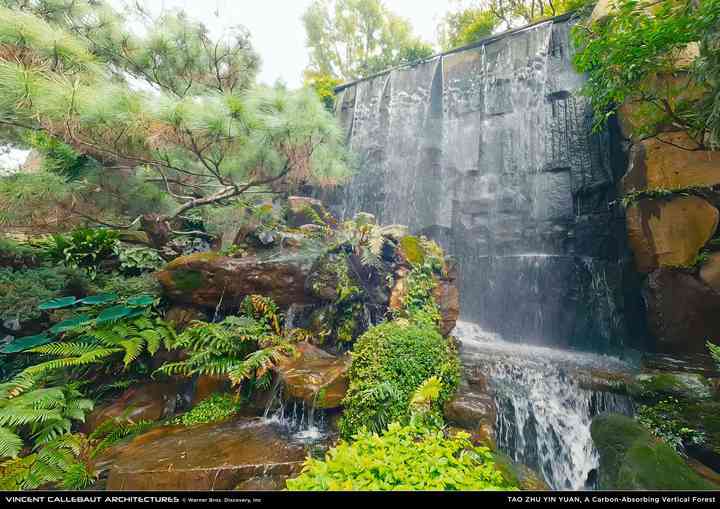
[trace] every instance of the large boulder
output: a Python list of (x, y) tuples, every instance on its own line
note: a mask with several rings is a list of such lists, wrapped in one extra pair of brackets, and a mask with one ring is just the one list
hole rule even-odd
[(350, 364), (350, 357), (346, 355), (338, 357), (330, 354), (319, 348), (304, 342), (296, 345), (297, 355), (293, 357), (283, 357), (277, 362), (276, 369), (284, 385), (284, 396), (291, 398), (305, 401), (315, 408), (329, 409), (339, 407), (348, 389), (348, 378), (347, 374)]
[(709, 287), (718, 292), (720, 292), (720, 252), (716, 252), (709, 255), (708, 259), (702, 264), (699, 274), (701, 280)]
[(497, 413), (496, 405), (493, 397), (488, 393), (472, 386), (465, 386), (460, 388), (454, 398), (444, 405), (444, 415), (448, 422), (467, 430), (476, 437), (476, 441), (481, 442), (485, 445), (494, 445), (494, 430)]
[[(107, 490), (231, 490), (247, 480), (269, 477), (274, 479), (286, 478), (299, 472), (305, 457), (304, 447), (285, 438), (279, 425), (263, 419), (236, 418), (219, 423), (205, 424), (190, 427), (176, 426), (157, 428), (135, 438), (128, 443), (119, 444), (106, 452), (98, 459), (94, 467), (98, 470), (107, 472)], [(252, 484), (245, 489), (253, 489)]]
[(157, 273), (157, 278), (162, 285), (167, 296), (174, 302), (192, 305), (205, 308), (214, 308), (219, 305), (226, 308), (236, 308), (242, 297), (253, 294), (259, 294), (272, 298), (279, 306), (286, 307), (293, 303), (300, 304), (316, 302), (316, 298), (305, 290), (306, 280), (314, 263), (322, 251), (316, 246), (309, 244), (300, 249), (271, 250), (265, 253), (238, 258), (227, 257), (208, 252), (179, 257), (171, 262), (161, 271)]
[(631, 150), (629, 168), (622, 180), (623, 192), (658, 190), (659, 189), (673, 190), (720, 185), (720, 152), (696, 150), (696, 143), (690, 140), (685, 132), (663, 133), (660, 138), (652, 138), (636, 143)]
[(715, 490), (719, 487), (698, 475), (672, 447), (652, 436), (648, 430), (631, 418), (617, 414), (604, 414), (594, 418), (591, 425), (591, 434), (600, 457), (599, 476), (599, 489), (604, 490)]
[(645, 284), (644, 295), (647, 307), (647, 318), (649, 330), (657, 340), (657, 350), (672, 353), (693, 353), (706, 351), (705, 343), (709, 340), (720, 342), (720, 294), (704, 284), (691, 274), (682, 271), (667, 269), (661, 269), (651, 273)]
[(287, 207), (286, 220), (289, 227), (299, 227), (308, 224), (322, 225), (333, 221), (332, 217), (327, 211), (321, 201), (313, 198), (297, 196), (290, 196), (287, 200)]
[(660, 267), (685, 266), (692, 264), (700, 251), (713, 236), (717, 228), (720, 215), (717, 209), (705, 200), (696, 196), (683, 196), (671, 199), (642, 199), (628, 207), (626, 218), (629, 242), (634, 254), (637, 268), (641, 272), (650, 272)]
[(184, 387), (182, 382), (153, 382), (133, 387), (125, 391), (120, 397), (109, 404), (96, 408), (86, 419), (83, 430), (90, 433), (107, 421), (123, 422), (158, 421), (175, 413), (176, 409), (183, 403), (184, 396)]

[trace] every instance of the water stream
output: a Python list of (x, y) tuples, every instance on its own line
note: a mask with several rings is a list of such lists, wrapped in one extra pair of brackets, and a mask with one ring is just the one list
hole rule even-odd
[(514, 460), (532, 468), (542, 475), (548, 484), (555, 489), (570, 490), (593, 488), (598, 459), (590, 434), (590, 422), (595, 415), (608, 411), (632, 414), (631, 402), (624, 396), (581, 388), (577, 374), (594, 370), (609, 372), (625, 372), (633, 370), (632, 366), (614, 357), (544, 347), (505, 341), (495, 334), (488, 333), (470, 322), (459, 322), (454, 333), (462, 342), (461, 353), (464, 369), (468, 371), (475, 370), (487, 378), (498, 409), (495, 428), (497, 445)]

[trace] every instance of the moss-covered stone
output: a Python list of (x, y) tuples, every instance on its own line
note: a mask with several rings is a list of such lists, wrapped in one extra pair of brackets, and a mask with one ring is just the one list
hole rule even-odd
[(700, 476), (692, 470), (672, 447), (652, 436), (650, 432), (634, 419), (618, 414), (603, 414), (594, 419), (591, 426), (591, 435), (600, 455), (599, 488), (613, 490), (625, 489), (630, 490), (711, 490), (719, 488)]
[(713, 395), (712, 387), (709, 381), (702, 374), (677, 372), (664, 372), (652, 374), (641, 374), (636, 377), (637, 384), (630, 386), (636, 392), (635, 396), (643, 400), (655, 401), (667, 396), (671, 396), (683, 401), (698, 401), (711, 399)]
[(177, 290), (189, 292), (193, 291), (201, 287), (203, 283), (203, 277), (201, 272), (193, 270), (180, 270), (172, 272), (172, 281)]
[(419, 238), (414, 236), (409, 235), (404, 237), (400, 241), (400, 251), (407, 262), (413, 265), (421, 265), (425, 260), (425, 253), (423, 247)]

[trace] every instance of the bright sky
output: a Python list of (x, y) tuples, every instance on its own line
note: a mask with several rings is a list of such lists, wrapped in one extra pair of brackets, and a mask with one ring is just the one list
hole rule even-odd
[[(273, 84), (279, 78), (291, 87), (300, 86), (302, 79), (302, 72), (308, 62), (308, 52), (301, 17), (312, 0), (143, 0), (142, 5), (158, 13), (163, 8), (182, 8), (192, 17), (205, 23), (213, 33), (221, 32), (224, 27), (241, 24), (247, 27), (251, 33), (253, 45), (262, 57), (262, 66), (259, 78), (262, 83)], [(436, 39), (436, 27), (443, 14), (455, 3), (448, 0), (384, 0), (385, 5), (393, 12), (408, 19), (414, 27), (415, 33), (428, 42), (434, 43)]]

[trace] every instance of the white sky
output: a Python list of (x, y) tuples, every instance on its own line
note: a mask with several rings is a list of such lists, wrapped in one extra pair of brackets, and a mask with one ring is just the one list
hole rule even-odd
[[(302, 72), (308, 63), (305, 32), (300, 18), (312, 0), (142, 0), (142, 5), (158, 13), (163, 8), (182, 8), (192, 17), (205, 23), (213, 33), (221, 32), (224, 27), (241, 24), (249, 29), (254, 46), (261, 56), (262, 64), (259, 80), (270, 85), (279, 78), (291, 87), (301, 86)], [(437, 25), (442, 16), (457, 3), (449, 0), (384, 0), (385, 5), (393, 12), (408, 19), (413, 26), (414, 32), (429, 43), (435, 43)]]

